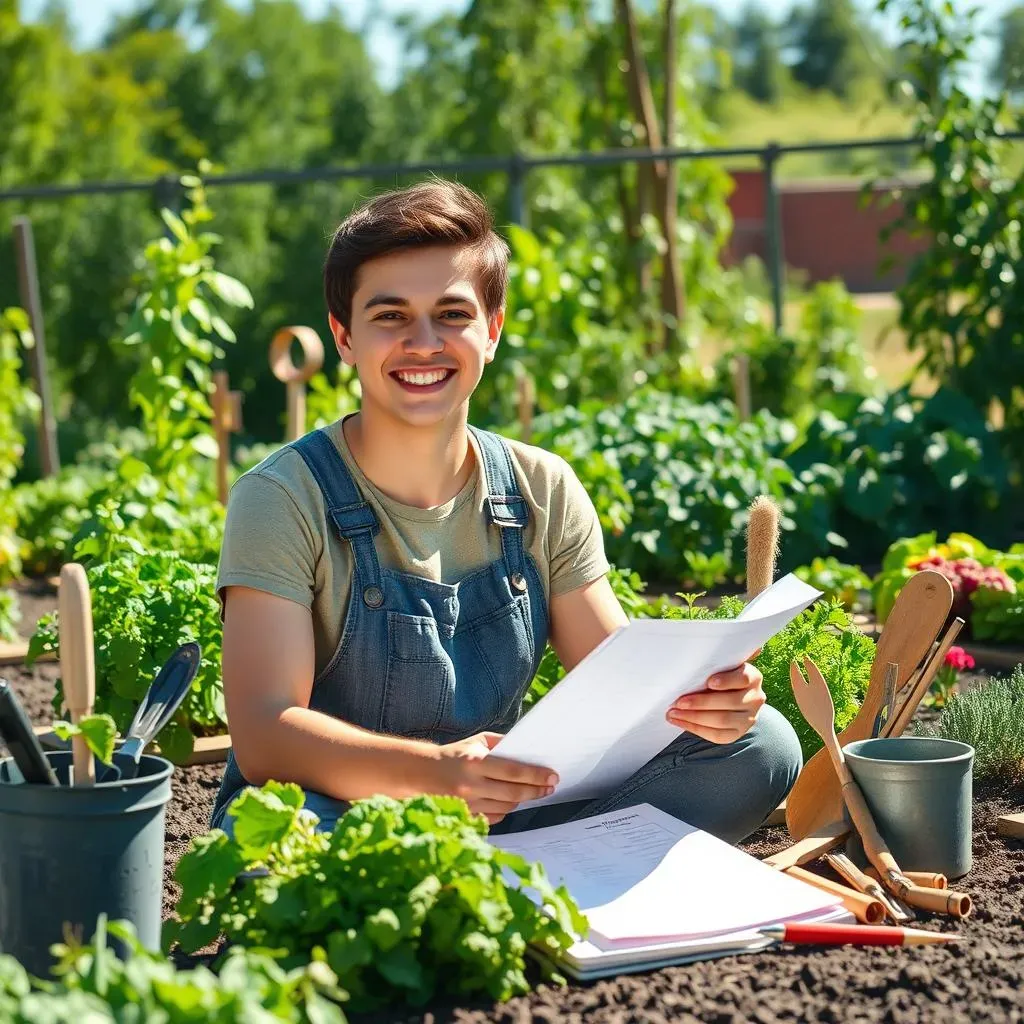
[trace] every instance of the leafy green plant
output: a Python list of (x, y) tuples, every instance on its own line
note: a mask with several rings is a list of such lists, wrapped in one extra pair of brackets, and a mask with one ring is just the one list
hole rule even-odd
[(61, 739), (66, 741), (76, 736), (82, 736), (92, 754), (104, 764), (111, 764), (118, 731), (113, 718), (107, 714), (92, 714), (82, 716), (77, 723), (65, 721), (56, 721), (53, 726), (54, 733)]
[[(184, 641), (196, 640), (207, 654), (180, 709), (156, 737), (162, 751), (173, 761), (182, 762), (192, 753), (194, 735), (222, 731), (227, 722), (218, 659), (222, 631), (219, 604), (215, 591), (216, 567), (188, 562), (174, 552), (137, 553), (122, 549), (114, 560), (88, 565), (87, 574), (92, 604), (96, 682), (95, 712), (109, 714), (120, 734), (126, 732), (143, 696), (165, 661)], [(59, 626), (56, 613), (42, 617), (30, 642), (27, 662), (31, 665), (44, 652), (59, 653)], [(63, 684), (58, 679), (53, 705), (58, 716), (64, 712)]]
[[(198, 950), (222, 932), (230, 941), (279, 951), (286, 966), (321, 955), (350, 996), (353, 1010), (371, 1010), (399, 1000), (421, 1006), (436, 993), (485, 993), (499, 1000), (528, 990), (524, 956), (531, 942), (552, 954), (569, 946), (574, 934), (586, 934), (586, 923), (564, 887), (552, 888), (540, 866), (488, 844), (486, 819), (472, 814), (459, 798), (423, 796), (400, 801), (382, 796), (355, 802), (329, 835), (314, 830), (315, 816), (304, 810), (300, 787), (271, 781), (259, 789), (249, 788), (228, 810), (235, 818), (233, 839), (218, 829), (195, 839), (174, 870), (182, 891), (176, 909), (179, 920), (166, 922), (164, 943), (168, 951), (176, 942), (186, 951)], [(537, 905), (523, 889), (533, 889), (546, 909)], [(258, 873), (240, 884), (241, 872)], [(521, 884), (508, 884), (507, 874)]]
[(758, 311), (733, 332), (735, 343), (727, 348), (714, 366), (716, 394), (728, 398), (734, 394), (733, 361), (737, 355), (747, 355), (752, 407), (801, 422), (814, 409), (839, 409), (848, 395), (869, 396), (877, 391), (875, 372), (868, 364), (859, 335), (861, 312), (840, 280), (816, 283), (804, 300), (798, 324), (791, 330), (777, 332)]
[[(204, 1024), (215, 1021), (285, 1022), (289, 1024), (344, 1024), (346, 1019), (341, 1006), (347, 996), (322, 958), (285, 970), (268, 952), (236, 947), (227, 950), (216, 973), (204, 966), (180, 970), (162, 956), (142, 946), (130, 921), (110, 921), (100, 914), (91, 944), (61, 943), (55, 946), (56, 961), (49, 979), (32, 979), (13, 956), (0, 954), (0, 1018), (8, 1024), (121, 1024), (144, 1021), (165, 1024)], [(110, 940), (117, 940), (128, 956), (113, 949)]]
[(221, 238), (203, 227), (213, 219), (200, 178), (190, 174), (180, 178), (190, 204), (179, 216), (165, 208), (160, 213), (171, 237), (162, 236), (145, 246), (140, 291), (120, 348), (138, 350), (138, 364), (129, 386), (129, 403), (141, 413), (142, 427), (148, 443), (143, 459), (154, 479), (183, 496), (195, 491), (195, 455), (213, 460), (217, 457), (209, 398), (213, 386), (210, 365), (224, 354), (222, 343), (235, 341), (235, 334), (222, 316), (220, 307), (253, 308), (252, 296), (241, 282), (215, 269), (211, 251)]
[(971, 522), (979, 532), (998, 538), (1007, 535), (1017, 508), (1010, 500), (1009, 467), (1000, 449), (1000, 438), (962, 395), (943, 387), (927, 398), (913, 395), (906, 389), (895, 390), (882, 399), (851, 399), (851, 408), (845, 413), (822, 412), (808, 425), (805, 437), (784, 453), (791, 470), (798, 474), (822, 465), (837, 467), (834, 487), (828, 489), (824, 515), (836, 532), (851, 541), (844, 557), (851, 561), (874, 561), (894, 536), (905, 537), (933, 529), (945, 534)]
[(972, 636), (978, 641), (1011, 644), (1024, 644), (1024, 587), (1013, 591), (997, 590), (989, 588), (978, 588), (970, 596)]
[(952, 695), (943, 709), (937, 724), (933, 726), (917, 725), (914, 730), (921, 735), (930, 735), (966, 743), (975, 749), (973, 771), (977, 778), (994, 777), (1018, 781), (1024, 774), (1024, 666), (1018, 665), (1008, 677), (996, 677), (985, 685), (970, 688)]
[[(565, 457), (590, 493), (607, 494), (611, 479), (616, 492), (629, 496), (621, 505), (629, 513), (621, 530), (612, 530), (606, 539), (610, 561), (632, 566), (646, 577), (702, 586), (740, 578), (745, 568), (745, 534), (749, 505), (758, 494), (769, 494), (780, 506), (784, 561), (796, 564), (844, 541), (830, 530), (827, 496), (838, 486), (839, 472), (828, 465), (809, 466), (797, 474), (778, 455), (796, 436), (795, 427), (763, 411), (746, 424), (738, 420), (730, 403), (696, 403), (686, 398), (653, 391), (641, 391), (614, 407), (600, 401), (562, 409), (537, 419), (532, 442)], [(595, 464), (592, 453), (601, 452), (602, 460)]]
[(34, 391), (21, 381), (22, 351), (35, 345), (27, 315), (19, 308), (13, 307), (0, 311), (0, 585), (15, 578), (21, 571), (18, 542), (14, 534), (16, 521), (10, 495), (12, 482), (19, 469), (24, 450), (23, 418), (38, 411), (38, 399)]
[(793, 695), (790, 677), (790, 662), (808, 656), (815, 662), (826, 680), (836, 709), (836, 731), (841, 731), (855, 716), (866, 693), (875, 652), (875, 642), (856, 627), (849, 612), (837, 601), (819, 600), (766, 642), (753, 664), (763, 673), (766, 700), (789, 720), (799, 737), (805, 760), (822, 747), (822, 741), (803, 717)]
[(306, 413), (306, 430), (313, 430), (332, 423), (344, 415), (358, 410), (361, 388), (355, 369), (339, 361), (333, 383), (325, 371), (318, 372), (307, 382)]
[[(852, 611), (863, 611), (869, 606), (872, 581), (859, 566), (841, 562), (833, 556), (825, 558), (815, 558), (809, 565), (799, 566), (793, 571), (796, 576), (822, 592), (825, 599), (840, 602)], [(866, 591), (868, 596), (863, 596)]]

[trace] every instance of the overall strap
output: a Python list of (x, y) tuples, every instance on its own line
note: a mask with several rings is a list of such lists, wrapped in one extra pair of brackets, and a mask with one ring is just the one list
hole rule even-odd
[(485, 502), (491, 523), (499, 527), (504, 559), (514, 585), (519, 589), (525, 589), (525, 558), (522, 532), (529, 519), (529, 508), (518, 487), (510, 454), (504, 440), (494, 433), (470, 426), (483, 458), (488, 494)]
[(320, 488), (324, 498), (329, 519), (333, 522), (341, 537), (349, 541), (354, 553), (357, 585), (364, 587), (364, 598), (372, 608), (383, 604), (380, 577), (380, 570), (373, 538), (380, 531), (380, 525), (372, 508), (362, 497), (340, 453), (328, 435), (321, 428), (308, 433), (291, 445), (302, 457)]

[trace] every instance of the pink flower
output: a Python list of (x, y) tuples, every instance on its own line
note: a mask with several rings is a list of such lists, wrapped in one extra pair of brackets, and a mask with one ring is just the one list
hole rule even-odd
[(956, 646), (952, 646), (947, 653), (945, 657), (945, 664), (958, 671), (973, 669), (975, 666), (975, 659), (965, 651), (962, 647)]

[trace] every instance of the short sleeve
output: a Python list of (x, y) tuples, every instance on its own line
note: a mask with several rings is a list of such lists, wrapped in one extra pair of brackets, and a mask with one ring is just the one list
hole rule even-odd
[(316, 566), (319, 555), (315, 532), (293, 496), (284, 485), (272, 477), (256, 472), (241, 477), (234, 485), (230, 493), (218, 573), (217, 591), (223, 605), (224, 588), (235, 585), (244, 586), (270, 593), (311, 608), (314, 600)]
[(602, 577), (609, 571), (600, 521), (591, 498), (571, 467), (565, 460), (559, 458), (560, 478), (552, 493), (549, 527), (549, 542), (551, 554), (550, 573), (550, 592), (553, 597), (570, 591)]

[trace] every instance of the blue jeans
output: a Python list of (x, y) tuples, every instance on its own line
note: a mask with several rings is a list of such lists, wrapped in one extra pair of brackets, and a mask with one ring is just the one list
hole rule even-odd
[[(645, 802), (733, 844), (755, 832), (790, 791), (802, 767), (801, 747), (794, 731), (781, 712), (764, 705), (751, 729), (733, 744), (715, 744), (685, 732), (612, 793), (594, 800), (570, 802), (513, 812), (489, 830), (494, 834), (523, 831), (617, 810)], [(306, 791), (305, 807), (320, 817), (319, 830), (331, 831), (349, 804), (320, 793)], [(226, 813), (221, 827), (230, 834), (234, 818)]]

